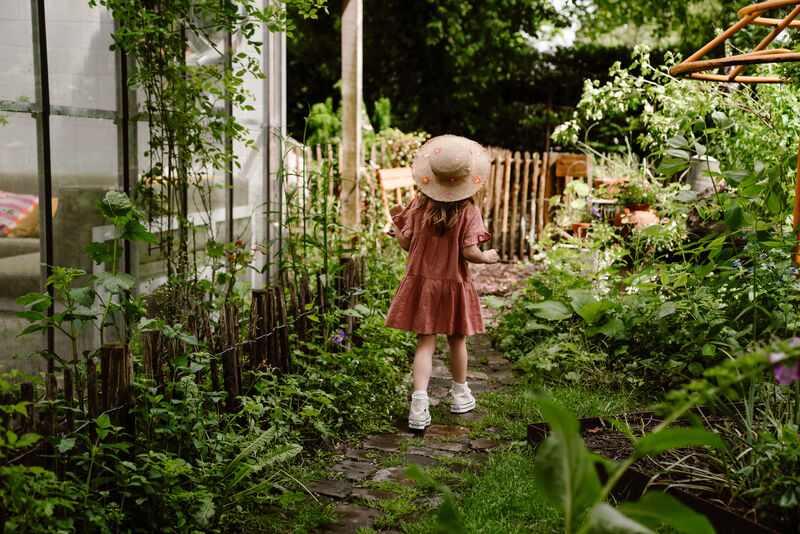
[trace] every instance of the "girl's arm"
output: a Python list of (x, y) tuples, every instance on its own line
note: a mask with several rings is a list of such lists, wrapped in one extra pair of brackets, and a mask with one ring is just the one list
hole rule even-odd
[[(408, 251), (410, 246), (410, 239), (403, 235), (399, 230), (395, 232), (395, 236), (397, 240), (399, 245), (406, 251)], [(392, 216), (397, 215), (403, 211), (403, 207), (397, 204), (396, 204), (391, 207), (389, 211)]]
[(498, 255), (496, 249), (491, 249), (483, 252), (477, 245), (472, 245), (467, 247), (463, 248), (462, 253), (466, 260), (471, 263), (495, 264), (498, 260)]

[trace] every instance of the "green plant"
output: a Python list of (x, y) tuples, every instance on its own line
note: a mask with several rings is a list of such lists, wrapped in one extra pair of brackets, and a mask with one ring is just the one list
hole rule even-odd
[[(580, 436), (578, 421), (566, 410), (544, 398), (539, 401), (540, 408), (552, 431), (539, 447), (536, 457), (535, 479), (544, 496), (563, 510), (566, 532), (595, 533), (604, 532), (633, 533), (650, 532), (664, 525), (684, 533), (715, 532), (709, 521), (666, 493), (648, 490), (639, 501), (612, 507), (606, 500), (624, 472), (638, 459), (654, 455), (669, 449), (694, 445), (705, 445), (724, 450), (724, 444), (718, 435), (696, 428), (667, 428), (681, 414), (677, 411), (639, 440), (633, 440), (634, 452), (629, 458), (615, 465), (596, 455), (590, 455)], [(595, 466), (598, 462), (610, 471), (607, 482), (601, 484)]]

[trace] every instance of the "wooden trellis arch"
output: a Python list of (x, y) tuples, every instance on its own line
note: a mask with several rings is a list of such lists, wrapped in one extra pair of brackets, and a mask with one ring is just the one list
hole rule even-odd
[[(784, 62), (800, 62), (800, 53), (785, 49), (766, 49), (786, 28), (800, 28), (800, 21), (795, 20), (800, 14), (800, 0), (769, 0), (747, 6), (738, 11), (739, 21), (679, 64), (670, 69), (671, 75), (707, 81), (749, 83), (782, 83), (790, 80), (775, 76), (750, 76), (741, 74), (748, 65)], [(702, 60), (701, 58), (749, 24), (772, 27), (771, 32), (749, 52), (721, 58)], [(794, 215), (793, 219), (794, 229), (800, 225), (800, 145), (798, 151), (798, 163), (795, 184)], [(773, 10), (791, 6), (795, 6), (784, 18), (771, 18), (763, 15)], [(733, 66), (729, 73), (725, 74), (710, 73), (706, 71)], [(800, 264), (800, 246), (794, 248), (794, 262)], [(796, 236), (800, 242), (800, 232)]]

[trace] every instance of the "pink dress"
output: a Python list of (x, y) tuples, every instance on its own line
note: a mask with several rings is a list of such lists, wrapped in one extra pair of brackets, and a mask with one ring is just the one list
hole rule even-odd
[(461, 249), (488, 241), (492, 237), (485, 230), (479, 210), (472, 202), (468, 201), (463, 205), (458, 223), (440, 236), (433, 227), (423, 225), (424, 210), (412, 213), (415, 202), (410, 202), (401, 213), (393, 218), (398, 230), (411, 241), (408, 254), (406, 275), (400, 284), (387, 315), (386, 326), (422, 334), (454, 334), (471, 335), (484, 332), (479, 298), (469, 274), (467, 263)]

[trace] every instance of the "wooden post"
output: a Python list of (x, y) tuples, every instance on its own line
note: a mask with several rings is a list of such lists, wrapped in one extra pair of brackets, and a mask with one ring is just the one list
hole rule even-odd
[(250, 356), (250, 366), (253, 371), (259, 370), (265, 363), (267, 356), (267, 340), (265, 336), (268, 331), (266, 324), (266, 313), (267, 291), (264, 289), (256, 289), (252, 291), (252, 299), (250, 317), (250, 336), (251, 342), (249, 354)]
[(35, 402), (35, 387), (33, 383), (27, 382), (20, 383), (20, 401), (29, 403), (25, 407), (27, 415), (21, 422), (21, 434), (32, 432), (36, 429), (36, 414), (34, 402)]
[(97, 371), (98, 359), (92, 356), (87, 362), (86, 370), (87, 380), (87, 407), (89, 419), (94, 419), (99, 416), (98, 402), (98, 398), (97, 383), (98, 385)]
[(520, 198), (520, 188), (522, 180), (521, 174), (523, 161), (519, 151), (514, 153), (514, 174), (512, 179), (511, 206), (511, 212), (509, 234), (506, 248), (509, 259), (519, 258), (516, 248), (516, 233), (520, 222), (517, 218)]
[(303, 320), (306, 317), (300, 317), (301, 311), (301, 299), (298, 293), (297, 287), (291, 276), (286, 276), (286, 282), (289, 289), (290, 301), (290, 307), (289, 312), (292, 318), (295, 333), (298, 340), (303, 341), (307, 340)]
[(503, 177), (503, 162), (501, 159), (500, 153), (498, 153), (494, 179), (493, 205), (492, 214), (492, 224), (493, 246), (500, 252), (500, 223), (501, 204)]
[(223, 352), (222, 356), (224, 388), (228, 395), (226, 405), (229, 413), (236, 413), (240, 407), (238, 398), (241, 394), (241, 375), (239, 357), (239, 350), (237, 346), (238, 334), (238, 314), (235, 305), (227, 303), (224, 304), (220, 313), (221, 345)]
[(538, 214), (537, 235), (541, 235), (545, 223), (549, 218), (547, 213), (549, 206), (549, 202), (547, 199), (548, 190), (549, 158), (550, 153), (544, 153), (542, 156), (542, 161), (539, 172), (539, 189)]
[(511, 170), (512, 164), (511, 155), (510, 151), (506, 153), (505, 161), (505, 165), (503, 183), (503, 204), (502, 215), (501, 238), (501, 247), (498, 249), (503, 259), (508, 259), (506, 252), (507, 248), (508, 232), (508, 219), (509, 211)]
[[(520, 211), (520, 218), (519, 253), (520, 260), (529, 256), (530, 247), (525, 246), (525, 231), (527, 228), (522, 221), (527, 221), (527, 225), (532, 228), (533, 222), (532, 217), (527, 217), (530, 212), (528, 205), (530, 178), (532, 158), (530, 154), (527, 150), (524, 155), (523, 179), (521, 192)], [(535, 198), (532, 194), (531, 198)]]
[(282, 372), (290, 372), (292, 368), (289, 341), (289, 336), (288, 325), (285, 301), (285, 295), (281, 284), (275, 285), (275, 306), (277, 322), (275, 334), (279, 341), (280, 367)]
[[(130, 373), (131, 363), (130, 351), (120, 343), (112, 343), (101, 346), (101, 365), (103, 410), (106, 411), (128, 405), (132, 399), (132, 377)], [(110, 413), (111, 424), (118, 426), (128, 427), (128, 409), (124, 408)], [(130, 432), (131, 428), (126, 428)]]
[(212, 329), (209, 315), (207, 310), (203, 310), (202, 314), (203, 328), (207, 347), (210, 354), (210, 370), (212, 386), (212, 391), (220, 391), (219, 374), (219, 367), (217, 357), (219, 347), (215, 340), (214, 333)]
[(142, 333), (142, 354), (146, 380), (154, 381), (159, 386), (163, 386), (164, 382), (162, 361), (161, 356), (163, 349), (163, 334), (159, 331), (147, 331)]
[(362, 78), (362, 19), (363, 7), (362, 0), (342, 0), (341, 34), (342, 135), (340, 166), (342, 190), (341, 191), (341, 222), (344, 227), (357, 228), (360, 218), (359, 171), (362, 160), (360, 152), (361, 146)]
[(45, 397), (48, 402), (45, 413), (44, 428), (44, 434), (47, 436), (51, 436), (55, 435), (56, 431), (57, 409), (55, 404), (57, 397), (58, 390), (56, 377), (54, 372), (47, 372), (45, 379)]
[(67, 367), (64, 371), (64, 397), (66, 409), (65, 420), (65, 430), (68, 434), (74, 430), (74, 414), (73, 410), (74, 404), (74, 377), (72, 368)]

